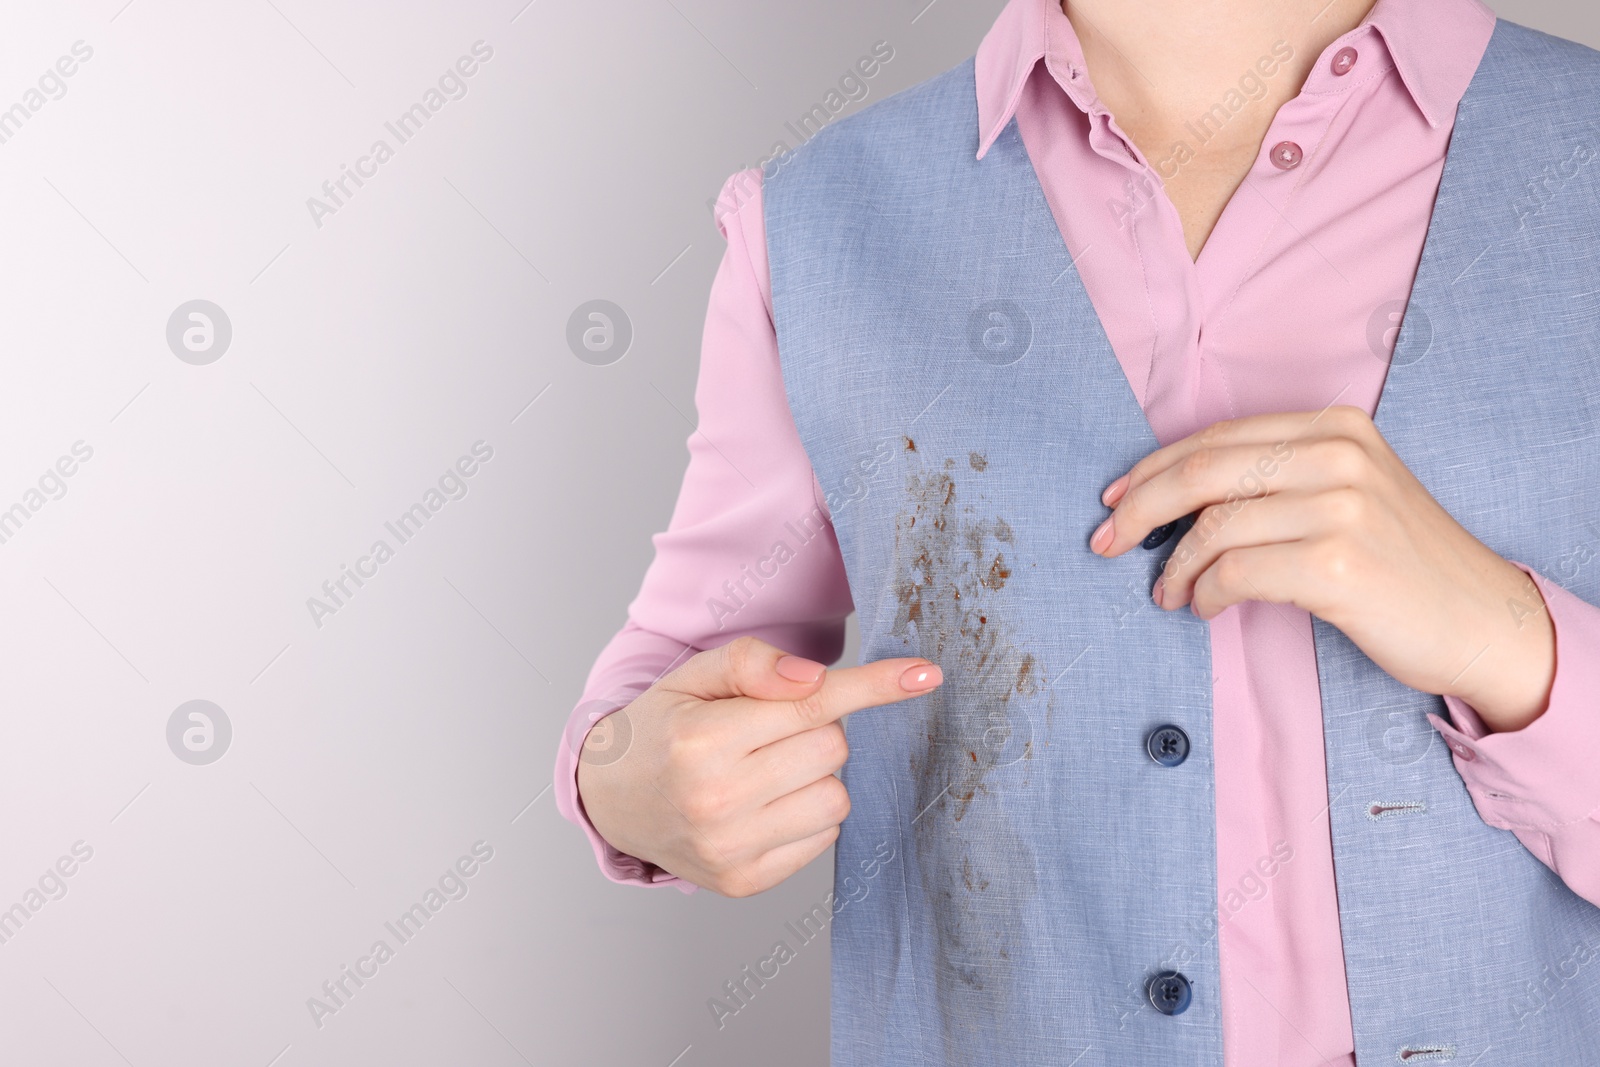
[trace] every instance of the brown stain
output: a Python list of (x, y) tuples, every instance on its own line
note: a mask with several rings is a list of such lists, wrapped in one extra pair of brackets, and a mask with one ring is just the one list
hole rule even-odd
[(980, 581), (986, 588), (997, 590), (1005, 585), (1006, 580), (1012, 574), (1005, 564), (1003, 555), (996, 554), (989, 571)]
[(1018, 668), (1018, 676), (1016, 684), (1016, 692), (1021, 693), (1029, 692), (1030, 679), (1034, 668), (1034, 658), (1031, 653), (1024, 653)]
[(974, 874), (972, 863), (969, 859), (963, 861), (962, 875), (965, 886), (969, 891), (981, 891), (988, 888), (990, 881)]
[(1030, 776), (1010, 767), (1033, 757), (1034, 743), (1053, 716), (1054, 696), (1043, 683), (1038, 656), (1023, 647), (1007, 616), (1016, 596), (1027, 596), (1014, 560), (1023, 554), (1012, 525), (1002, 517), (983, 513), (984, 490), (1000, 470), (983, 455), (970, 451), (964, 464), (906, 456), (905, 500), (896, 518), (894, 567), (895, 617), (890, 630), (904, 641), (908, 655), (921, 655), (944, 668), (946, 683), (918, 702), (926, 717), (908, 756), (914, 779), (914, 850), (936, 940), (936, 994), (946, 1026), (947, 1052), (971, 1049), (961, 1060), (981, 1061), (992, 1049), (970, 1025), (975, 1018), (1000, 1019), (1014, 1010), (1015, 958), (1025, 958), (1027, 901), (1038, 892), (1033, 843), (1016, 827), (998, 793), (1025, 789)]
[(908, 436), (903, 438), (905, 445), (905, 451), (910, 452), (916, 452), (916, 448), (914, 440)]
[[(923, 765), (924, 805), (956, 800), (951, 816), (959, 823), (970, 803), (987, 793), (986, 775), (1002, 759), (1001, 752), (1016, 729), (1009, 704), (1014, 696), (1032, 696), (1040, 690), (1035, 655), (1017, 647), (1007, 626), (997, 620), (994, 599), (1013, 576), (1013, 568), (998, 545), (1014, 546), (1015, 532), (1004, 518), (979, 518), (955, 482), (955, 460), (947, 458), (938, 470), (912, 470), (907, 479), (908, 506), (897, 519), (895, 596), (897, 605), (892, 630), (923, 656), (956, 673), (972, 692), (963, 692), (959, 714), (940, 717), (929, 735), (930, 757)], [(944, 753), (958, 751), (965, 759), (953, 768)], [(949, 683), (931, 698), (952, 687)], [(946, 788), (947, 797), (934, 795)]]

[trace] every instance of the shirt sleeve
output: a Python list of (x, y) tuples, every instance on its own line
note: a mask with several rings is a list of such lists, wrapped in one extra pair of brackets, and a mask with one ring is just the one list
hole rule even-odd
[(1600, 610), (1524, 565), (1516, 563), (1537, 585), (1550, 614), (1556, 640), (1556, 670), (1547, 708), (1538, 718), (1519, 730), (1491, 734), (1471, 706), (1455, 697), (1444, 697), (1453, 725), (1437, 715), (1428, 716), (1453, 752), (1454, 763), (1485, 823), (1511, 832), (1577, 894), (1600, 906), (1600, 719)]
[(846, 616), (853, 610), (843, 562), (823, 496), (794, 424), (781, 375), (771, 307), (759, 168), (731, 175), (718, 198), (716, 222), (728, 245), (710, 291), (695, 398), (699, 426), (688, 438), (689, 462), (668, 529), (653, 536), (655, 554), (623, 627), (599, 654), (558, 746), (554, 780), (555, 801), (561, 814), (585, 830), (604, 875), (615, 882), (651, 886), (674, 885), (686, 893), (697, 888), (656, 866), (616, 850), (591, 826), (577, 791), (577, 768), (586, 738), (596, 722), (626, 704), (694, 654), (750, 634), (791, 653), (825, 663), (837, 661), (843, 647)]

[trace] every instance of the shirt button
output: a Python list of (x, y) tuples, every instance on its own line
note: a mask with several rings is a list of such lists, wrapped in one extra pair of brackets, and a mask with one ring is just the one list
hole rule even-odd
[(1299, 145), (1291, 141), (1281, 141), (1271, 149), (1271, 159), (1274, 165), (1283, 170), (1292, 169), (1300, 163), (1303, 157), (1302, 150)]
[(1146, 748), (1150, 758), (1163, 767), (1176, 767), (1185, 761), (1190, 751), (1190, 741), (1186, 733), (1179, 726), (1168, 724), (1157, 728), (1148, 735), (1146, 741)]
[(1330, 71), (1337, 76), (1342, 76), (1348, 73), (1354, 66), (1358, 57), (1358, 51), (1351, 47), (1343, 47), (1335, 54), (1330, 64)]
[(1476, 758), (1476, 754), (1474, 750), (1468, 746), (1458, 741), (1452, 741), (1449, 746), (1455, 754), (1464, 761), (1470, 762)]
[(1192, 999), (1190, 983), (1180, 972), (1168, 971), (1153, 976), (1147, 984), (1147, 994), (1153, 1006), (1164, 1015), (1179, 1015), (1190, 1006)]

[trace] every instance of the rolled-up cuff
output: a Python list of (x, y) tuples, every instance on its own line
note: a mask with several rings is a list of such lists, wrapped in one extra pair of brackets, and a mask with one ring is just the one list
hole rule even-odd
[(581, 828), (589, 840), (602, 874), (614, 883), (649, 887), (673, 886), (686, 893), (693, 893), (698, 887), (654, 864), (618, 850), (601, 836), (587, 816), (577, 784), (577, 772), (589, 734), (598, 722), (630, 703), (647, 687), (647, 683), (634, 690), (618, 690), (605, 698), (585, 700), (573, 710), (563, 735), (557, 756), (553, 789), (558, 809), (564, 817)]
[(1428, 717), (1450, 747), (1456, 766), (1480, 813), (1488, 824), (1510, 830), (1547, 830), (1585, 818), (1600, 808), (1600, 610), (1524, 565), (1516, 563), (1535, 582), (1544, 599), (1556, 636), (1556, 671), (1546, 711), (1520, 730), (1490, 734), (1470, 704), (1451, 696), (1443, 697), (1454, 724), (1435, 714)]

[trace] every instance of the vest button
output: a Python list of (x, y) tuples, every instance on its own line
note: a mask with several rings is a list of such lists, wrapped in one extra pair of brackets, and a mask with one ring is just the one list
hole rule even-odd
[(1273, 164), (1281, 170), (1288, 170), (1293, 168), (1301, 162), (1303, 155), (1301, 147), (1293, 141), (1281, 141), (1271, 149), (1270, 157)]
[(1354, 67), (1358, 55), (1357, 50), (1351, 47), (1343, 47), (1335, 54), (1330, 63), (1330, 71), (1337, 76), (1342, 76), (1346, 74)]
[(1179, 1015), (1191, 1005), (1192, 993), (1189, 981), (1181, 973), (1174, 971), (1166, 971), (1152, 977), (1147, 984), (1147, 994), (1153, 1006), (1164, 1015)]
[(1179, 726), (1168, 724), (1157, 728), (1147, 736), (1146, 749), (1151, 759), (1163, 767), (1176, 767), (1185, 761), (1190, 751), (1190, 741), (1186, 733)]
[(1152, 550), (1160, 546), (1168, 540), (1176, 527), (1177, 519), (1152, 530), (1141, 543), (1141, 547), (1146, 550)]
[(1160, 546), (1171, 538), (1175, 532), (1182, 534), (1191, 529), (1198, 517), (1198, 511), (1190, 514), (1152, 530), (1141, 543), (1141, 547), (1147, 550), (1152, 550)]

